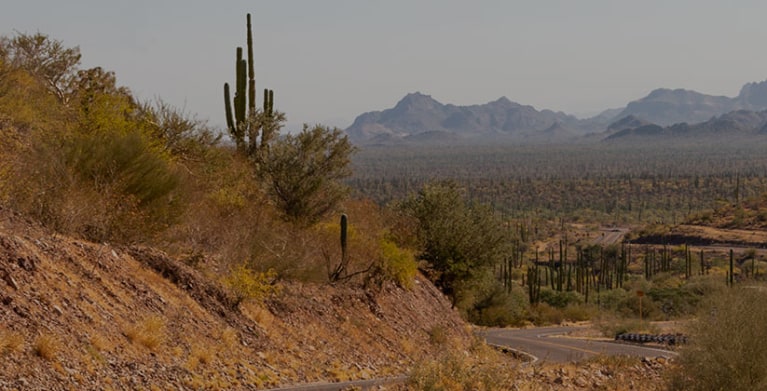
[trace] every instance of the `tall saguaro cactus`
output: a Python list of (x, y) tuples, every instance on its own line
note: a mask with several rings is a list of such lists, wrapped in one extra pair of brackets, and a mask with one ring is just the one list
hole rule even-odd
[(265, 147), (272, 137), (277, 125), (273, 113), (273, 91), (264, 89), (264, 108), (262, 113), (258, 113), (256, 109), (256, 90), (252, 34), (251, 15), (247, 13), (247, 59), (243, 58), (243, 47), (236, 47), (236, 76), (234, 96), (232, 100), (229, 83), (224, 83), (224, 96), (227, 127), (238, 149), (244, 152), (249, 156), (253, 156), (259, 148), (258, 137), (261, 136), (261, 142), (260, 147)]

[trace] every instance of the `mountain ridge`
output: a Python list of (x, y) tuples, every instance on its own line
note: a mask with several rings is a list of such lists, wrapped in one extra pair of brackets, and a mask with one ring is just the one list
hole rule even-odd
[[(634, 140), (638, 139), (649, 140), (688, 139), (693, 137), (699, 140), (727, 137), (731, 139), (736, 138), (753, 138), (767, 135), (767, 110), (760, 111), (744, 110), (735, 110), (699, 123), (691, 124), (684, 122), (666, 126), (662, 126), (644, 121), (634, 122), (628, 119), (637, 117), (626, 117), (608, 127), (615, 129), (612, 133), (605, 137), (605, 141), (616, 140)], [(619, 126), (628, 123), (636, 126)]]
[(543, 131), (558, 123), (570, 123), (578, 120), (574, 116), (549, 110), (538, 111), (532, 106), (519, 104), (504, 97), (482, 104), (463, 106), (444, 104), (425, 94), (417, 92), (408, 94), (389, 109), (364, 113), (357, 117), (354, 123), (346, 130), (353, 142), (380, 141), (384, 139), (393, 142), (416, 138), (418, 134), (425, 133), (444, 132), (458, 135), (460, 139), (482, 135), (503, 135), (511, 137), (520, 136), (530, 130)]
[[(505, 96), (483, 104), (463, 105), (443, 104), (429, 95), (419, 92), (408, 93), (391, 108), (378, 111), (372, 111), (360, 114), (346, 130), (351, 140), (356, 144), (444, 143), (489, 142), (566, 142), (592, 135), (604, 133), (606, 137), (620, 138), (628, 133), (620, 131), (655, 125), (662, 128), (681, 123), (698, 124), (734, 111), (748, 111), (757, 112), (767, 109), (767, 81), (745, 83), (736, 97), (730, 97), (704, 94), (693, 90), (661, 88), (654, 89), (647, 96), (627, 103), (625, 107), (608, 109), (593, 117), (582, 119), (560, 111), (542, 109), (512, 101)], [(618, 122), (629, 116), (633, 124), (625, 123), (616, 128)], [(651, 134), (666, 135), (670, 133), (653, 128)]]

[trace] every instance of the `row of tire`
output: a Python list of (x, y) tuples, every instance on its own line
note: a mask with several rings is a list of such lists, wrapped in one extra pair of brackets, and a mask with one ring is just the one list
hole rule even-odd
[(671, 345), (683, 344), (687, 342), (687, 337), (681, 334), (647, 334), (627, 333), (617, 334), (614, 340), (641, 343), (657, 343)]

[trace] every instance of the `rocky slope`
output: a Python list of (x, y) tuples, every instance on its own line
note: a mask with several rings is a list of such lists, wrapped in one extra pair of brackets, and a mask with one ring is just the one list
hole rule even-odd
[(36, 390), (181, 389), (254, 389), (285, 384), (379, 377), (405, 373), (411, 365), (437, 348), (429, 342), (434, 330), (458, 339), (468, 338), (468, 328), (437, 289), (419, 276), (411, 291), (387, 284), (374, 290), (353, 286), (283, 282), (281, 292), (261, 303), (247, 302), (237, 306), (222, 285), (157, 250), (139, 247), (125, 247), (86, 242), (46, 232), (18, 216), (0, 210), (0, 354), (3, 364), (0, 373), (0, 389)]

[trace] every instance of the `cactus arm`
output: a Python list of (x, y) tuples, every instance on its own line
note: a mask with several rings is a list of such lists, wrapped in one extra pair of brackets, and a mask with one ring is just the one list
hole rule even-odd
[(247, 61), (248, 67), (248, 100), (249, 116), (251, 117), (255, 116), (256, 104), (256, 94), (255, 77), (254, 64), (253, 45), (251, 21), (251, 15), (247, 13), (247, 45), (248, 57)]
[(228, 83), (224, 83), (224, 93), (225, 107), (227, 128), (229, 129), (230, 133), (235, 134), (236, 132), (233, 118), (232, 109), (232, 105), (230, 95), (230, 88)]

